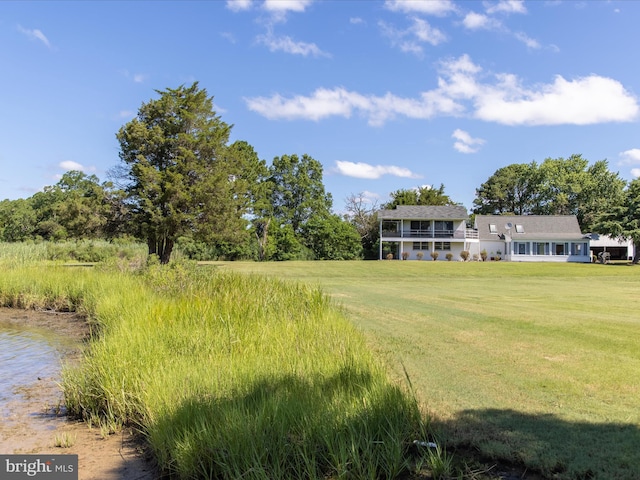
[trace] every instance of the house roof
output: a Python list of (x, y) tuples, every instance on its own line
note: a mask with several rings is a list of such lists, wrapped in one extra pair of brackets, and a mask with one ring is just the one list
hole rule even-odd
[[(509, 216), (489, 215), (476, 215), (475, 220), (475, 228), (477, 228), (480, 240), (493, 240), (504, 239), (505, 235), (510, 236), (512, 241), (525, 240), (582, 240), (586, 237), (582, 233), (575, 215), (513, 215)], [(491, 225), (495, 225), (495, 233), (491, 233)]]
[(382, 220), (437, 220), (441, 219), (452, 220), (464, 220), (469, 218), (465, 207), (456, 205), (450, 206), (428, 206), (406, 205), (398, 205), (395, 209), (381, 210), (378, 213), (378, 218)]

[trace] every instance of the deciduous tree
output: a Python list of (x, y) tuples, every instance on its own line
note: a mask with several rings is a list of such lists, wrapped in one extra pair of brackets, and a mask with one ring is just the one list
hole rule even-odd
[(382, 206), (386, 209), (392, 209), (399, 205), (412, 205), (435, 206), (458, 205), (449, 196), (445, 194), (445, 188), (442, 183), (438, 189), (428, 185), (423, 186), (413, 189), (400, 189), (391, 193), (391, 200)]
[(605, 234), (622, 239), (630, 239), (634, 242), (635, 255), (632, 263), (638, 264), (640, 261), (640, 179), (637, 178), (630, 182), (628, 186), (624, 192), (622, 202), (615, 206), (610, 207), (607, 211), (603, 212), (594, 221), (594, 230), (600, 233)]

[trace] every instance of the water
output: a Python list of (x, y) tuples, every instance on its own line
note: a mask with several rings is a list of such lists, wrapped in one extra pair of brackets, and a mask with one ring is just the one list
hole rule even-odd
[(61, 361), (65, 345), (64, 338), (47, 329), (41, 329), (0, 319), (0, 420), (6, 418), (9, 414), (9, 404), (21, 400), (25, 387), (32, 387), (42, 381), (58, 381), (60, 377)]

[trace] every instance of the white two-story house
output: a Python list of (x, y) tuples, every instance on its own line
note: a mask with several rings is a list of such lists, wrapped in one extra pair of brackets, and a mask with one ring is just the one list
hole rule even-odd
[(478, 242), (478, 236), (475, 230), (467, 228), (468, 215), (464, 206), (398, 206), (394, 209), (378, 211), (380, 236), (379, 259), (391, 258), (398, 259), (403, 258), (414, 260), (421, 258), (432, 261), (431, 252), (438, 252), (438, 260), (446, 260), (446, 255), (450, 252), (455, 260), (459, 260), (461, 251), (478, 250), (470, 247)]

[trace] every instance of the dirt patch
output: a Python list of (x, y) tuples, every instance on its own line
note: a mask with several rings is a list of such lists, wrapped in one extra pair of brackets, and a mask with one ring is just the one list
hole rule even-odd
[[(127, 431), (105, 437), (96, 429), (89, 429), (86, 424), (68, 420), (65, 414), (62, 395), (57, 378), (34, 378), (32, 383), (16, 387), (12, 400), (2, 406), (4, 415), (0, 424), (0, 454), (29, 453), (78, 454), (78, 476), (80, 480), (152, 480), (159, 477), (151, 464), (145, 460), (143, 450), (133, 434)], [(72, 340), (64, 344), (62, 354), (65, 360), (80, 358), (83, 343), (89, 336), (89, 328), (86, 321), (80, 316), (67, 313), (39, 312), (8, 309), (0, 309), (0, 322), (29, 327), (45, 328)]]

